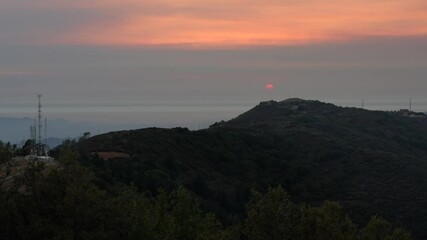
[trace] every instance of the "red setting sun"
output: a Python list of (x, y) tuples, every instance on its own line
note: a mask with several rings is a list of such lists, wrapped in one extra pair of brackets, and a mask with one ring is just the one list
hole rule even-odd
[(271, 84), (266, 84), (265, 87), (265, 89), (272, 90), (274, 89), (274, 85), (270, 83)]

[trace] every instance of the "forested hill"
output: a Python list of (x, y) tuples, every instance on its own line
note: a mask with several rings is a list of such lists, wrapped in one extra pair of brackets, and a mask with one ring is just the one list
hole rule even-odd
[(340, 201), (357, 224), (365, 224), (370, 216), (377, 214), (412, 231), (415, 239), (427, 239), (427, 178), (427, 120), (424, 115), (407, 111), (393, 112), (371, 111), (354, 108), (344, 108), (320, 102), (297, 99), (289, 99), (281, 102), (263, 102), (251, 110), (229, 121), (217, 123), (205, 130), (191, 131), (182, 128), (168, 129), (146, 129), (116, 132), (97, 136), (82, 142), (78, 145), (84, 164), (92, 167), (104, 180), (104, 184), (115, 181), (133, 184), (143, 191), (155, 191), (160, 187), (170, 191), (183, 184), (200, 198), (203, 208), (216, 213), (226, 224), (236, 222), (241, 216), (251, 188), (265, 190), (269, 186), (282, 185), (294, 200), (316, 205), (325, 200)]

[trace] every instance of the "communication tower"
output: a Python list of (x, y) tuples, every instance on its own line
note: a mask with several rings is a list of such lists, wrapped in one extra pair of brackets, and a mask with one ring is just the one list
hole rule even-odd
[(42, 109), (41, 100), (42, 95), (40, 93), (38, 96), (38, 136), (37, 143), (38, 147), (37, 148), (37, 156), (41, 156), (43, 152), (42, 141), (42, 114), (41, 107)]
[(37, 116), (34, 120), (34, 125), (30, 126), (30, 136), (32, 143), (30, 155), (27, 158), (32, 159), (50, 162), (55, 159), (48, 157), (47, 140), (47, 118), (44, 118), (44, 124), (43, 122), (42, 113), (41, 94), (37, 95), (38, 100), (37, 111)]

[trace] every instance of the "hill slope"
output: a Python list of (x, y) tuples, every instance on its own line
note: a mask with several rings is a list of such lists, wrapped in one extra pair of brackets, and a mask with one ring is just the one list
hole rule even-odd
[(370, 215), (378, 214), (413, 231), (415, 239), (426, 239), (427, 235), (424, 231), (427, 227), (427, 134), (427, 119), (422, 115), (415, 115), (405, 112), (385, 112), (339, 107), (321, 102), (289, 99), (281, 102), (265, 102), (232, 120), (215, 124), (208, 129), (195, 131), (180, 128), (172, 129), (146, 129), (116, 132), (97, 136), (81, 143), (78, 147), (83, 156), (82, 161), (94, 168), (105, 181), (120, 181), (128, 184), (132, 183), (141, 189), (155, 191), (158, 187), (173, 189), (180, 185), (184, 185), (193, 191), (202, 201), (203, 207), (216, 212), (225, 222), (233, 222), (241, 216), (250, 188), (263, 189), (270, 185), (282, 185), (295, 200), (316, 204), (324, 200), (336, 200), (341, 202), (356, 221), (363, 224)]

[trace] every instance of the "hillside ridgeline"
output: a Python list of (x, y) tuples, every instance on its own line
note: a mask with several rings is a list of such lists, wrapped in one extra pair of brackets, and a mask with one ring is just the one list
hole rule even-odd
[(192, 131), (183, 128), (167, 129), (150, 128), (138, 130), (114, 132), (93, 137), (78, 144), (82, 163), (92, 168), (103, 181), (105, 186), (113, 182), (132, 184), (139, 189), (156, 194), (157, 189), (162, 188), (169, 192), (183, 185), (198, 197), (204, 209), (216, 213), (225, 224), (233, 224), (243, 217), (244, 204), (249, 198), (251, 189), (263, 191), (270, 186), (282, 186), (294, 201), (317, 205), (326, 200), (339, 201), (357, 224), (365, 224), (372, 215), (379, 215), (412, 231), (415, 239), (427, 239), (427, 217), (427, 120), (423, 114), (417, 114), (406, 111), (394, 112), (372, 111), (355, 108), (345, 108), (321, 102), (296, 99), (290, 99), (280, 102), (263, 102), (249, 111), (227, 122), (219, 122), (204, 130)]

